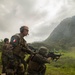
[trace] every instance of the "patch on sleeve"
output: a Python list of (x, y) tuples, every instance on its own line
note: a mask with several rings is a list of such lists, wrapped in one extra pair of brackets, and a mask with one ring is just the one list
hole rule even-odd
[(16, 41), (16, 39), (13, 39), (14, 44)]

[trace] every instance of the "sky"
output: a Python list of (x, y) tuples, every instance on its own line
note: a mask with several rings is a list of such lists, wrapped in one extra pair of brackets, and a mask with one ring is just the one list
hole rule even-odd
[(24, 38), (28, 41), (26, 42), (29, 42), (42, 41), (48, 38), (48, 37), (54, 29), (54, 28), (58, 26), (61, 21), (66, 18), (68, 18), (74, 16), (75, 16), (75, 0), (0, 0), (0, 39), (8, 38), (10, 39), (12, 35), (17, 34), (15, 33), (19, 33), (19, 29), (20, 27), (25, 25), (29, 27), (29, 35)]

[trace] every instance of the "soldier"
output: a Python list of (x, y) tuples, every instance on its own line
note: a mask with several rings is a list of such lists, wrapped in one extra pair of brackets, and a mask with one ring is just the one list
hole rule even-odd
[(3, 68), (2, 69), (2, 73), (5, 73), (6, 72), (6, 68), (9, 60), (9, 57), (13, 56), (12, 55), (12, 50), (11, 52), (12, 49), (12, 45), (9, 43), (9, 39), (7, 38), (5, 38), (4, 41), (2, 53), (2, 62)]
[[(29, 28), (26, 26), (22, 26), (20, 29), (20, 33), (16, 34), (11, 37), (11, 43), (13, 47), (13, 52), (14, 56), (18, 62), (18, 66), (19, 65), (17, 69), (16, 67), (17, 71), (17, 74), (20, 75), (24, 75), (26, 69), (25, 65), (26, 67), (26, 64), (25, 59), (24, 61), (25, 55), (26, 53), (33, 54), (35, 53), (31, 51), (28, 46), (26, 40), (24, 40), (24, 36), (27, 36), (29, 31)], [(21, 65), (21, 64), (25, 66), (24, 67), (22, 66)]]
[(50, 63), (50, 59), (52, 58), (46, 58), (46, 57), (48, 53), (48, 49), (45, 47), (40, 47), (39, 52), (31, 57), (29, 62), (28, 63), (28, 70), (27, 68), (28, 75), (45, 75), (46, 67), (45, 63)]

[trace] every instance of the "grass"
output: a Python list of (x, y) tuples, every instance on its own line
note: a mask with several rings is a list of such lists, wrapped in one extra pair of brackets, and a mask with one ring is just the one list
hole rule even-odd
[(0, 75), (1, 73), (1, 51), (0, 53)]
[[(44, 75), (75, 75), (75, 49), (72, 50), (68, 52), (64, 52), (60, 59), (59, 60), (55, 62), (56, 61), (51, 61), (51, 63), (50, 64), (46, 64), (47, 68), (46, 70), (46, 74)], [(1, 72), (1, 67), (0, 69), (0, 74)], [(1, 53), (0, 52), (0, 57), (1, 57)], [(1, 58), (0, 59), (0, 64), (1, 62)]]
[[(47, 65), (47, 68), (46, 75), (50, 74), (51, 75), (75, 75), (75, 60), (70, 58), (68, 59), (69, 58), (64, 58), (56, 62), (52, 62), (52, 63)], [(64, 61), (61, 61), (62, 60)]]
[(47, 68), (46, 73), (45, 75), (75, 75), (75, 53), (74, 55), (75, 51), (73, 50), (69, 51), (71, 52), (65, 52), (63, 56), (61, 56), (61, 57), (57, 62), (51, 61), (51, 63), (49, 64), (47, 64)]

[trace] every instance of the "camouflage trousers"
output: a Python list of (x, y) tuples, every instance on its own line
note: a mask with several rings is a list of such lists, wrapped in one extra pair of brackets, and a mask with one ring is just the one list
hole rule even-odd
[(24, 75), (26, 70), (26, 65), (27, 65), (25, 61), (23, 60), (25, 59), (20, 59), (19, 57), (15, 56), (14, 55), (12, 59), (8, 59), (5, 55), (3, 59), (2, 58), (3, 68), (3, 73), (6, 73), (6, 75)]
[(46, 65), (44, 65), (44, 68), (42, 65), (41, 69), (40, 67), (38, 71), (32, 70), (28, 70), (27, 73), (28, 71), (27, 75), (45, 75), (46, 69)]
[(45, 75), (45, 72), (44, 74), (42, 73), (27, 73), (27, 75)]
[(38, 72), (28, 72), (27, 75), (45, 75), (45, 73), (46, 69), (42, 70), (44, 71)]
[(2, 69), (2, 73), (6, 73), (6, 75), (14, 75), (14, 66), (12, 62), (9, 62), (13, 60), (11, 59), (9, 59), (6, 55), (2, 55), (2, 67), (3, 65)]
[(2, 73), (5, 73), (6, 71), (6, 67), (8, 63), (8, 58), (4, 55), (2, 53), (2, 58), (1, 56), (2, 62), (2, 67), (3, 65), (2, 69)]
[(15, 56), (14, 56), (16, 60), (18, 63), (15, 65), (17, 65), (16, 70), (16, 74), (19, 75), (24, 75), (25, 74), (27, 65), (24, 59), (19, 58), (21, 57)]

